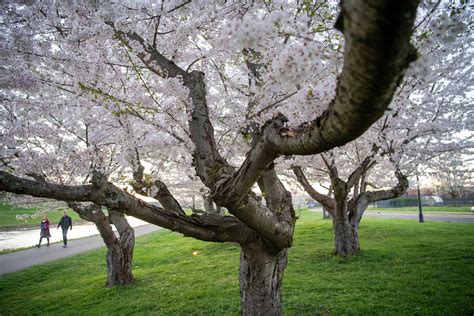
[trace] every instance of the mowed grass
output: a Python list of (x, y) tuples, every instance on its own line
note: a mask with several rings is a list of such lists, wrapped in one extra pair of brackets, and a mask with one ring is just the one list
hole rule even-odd
[[(36, 209), (26, 208), (20, 208), (3, 203), (0, 203), (0, 228), (6, 228), (34, 226), (39, 226), (43, 217), (40, 216), (36, 218), (31, 218), (25, 221), (15, 219), (17, 215), (26, 214), (31, 215), (36, 213), (38, 211)], [(48, 217), (52, 226), (57, 225), (60, 219), (63, 215), (63, 209), (55, 210), (48, 211)], [(72, 219), (74, 225), (74, 221), (81, 220), (77, 214), (71, 210), (68, 210), (68, 214)]]
[[(320, 215), (304, 211), (297, 225), (294, 244), (289, 253), (289, 263), (285, 274), (283, 288), (284, 315), (351, 314), (399, 315), (404, 314), (439, 315), (471, 315), (474, 311), (474, 225), (467, 223), (418, 222), (407, 220), (366, 218), (362, 220), (360, 234), (363, 251), (360, 256), (347, 259), (331, 256), (333, 239), (330, 221), (319, 219)], [(61, 313), (94, 315), (117, 314), (198, 315), (238, 315), (240, 310), (238, 276), (239, 249), (236, 245), (199, 242), (164, 230), (137, 239), (133, 271), (137, 280), (133, 285), (109, 289), (105, 287), (105, 248), (0, 277), (0, 315), (57, 314)]]
[[(456, 212), (471, 213), (471, 206), (423, 206), (422, 209), (423, 212), (444, 212), (451, 213)], [(371, 211), (394, 212), (419, 212), (418, 207), (408, 207), (386, 208), (381, 208), (370, 206), (366, 211)]]

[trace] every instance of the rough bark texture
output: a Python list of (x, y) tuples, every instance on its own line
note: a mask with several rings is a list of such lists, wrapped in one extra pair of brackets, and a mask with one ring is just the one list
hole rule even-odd
[(356, 255), (360, 250), (358, 235), (358, 225), (353, 227), (351, 214), (352, 214), (348, 208), (348, 195), (350, 188), (348, 188), (346, 183), (337, 177), (337, 172), (331, 171), (331, 186), (333, 187), (335, 202), (336, 206), (333, 213), (333, 228), (335, 236), (335, 241), (333, 253), (334, 255), (343, 256), (349, 256)]
[(335, 236), (335, 240), (333, 254), (340, 256), (350, 256), (358, 254), (360, 252), (360, 248), (358, 236), (358, 228), (359, 224), (354, 222), (352, 218), (349, 218), (349, 214), (347, 210), (347, 201), (339, 201), (337, 209), (336, 207), (335, 215), (332, 219), (333, 223), (333, 228)]
[(284, 270), (287, 264), (287, 250), (285, 249), (276, 254), (270, 254), (263, 248), (256, 244), (241, 247), (240, 266), (240, 284), (242, 315), (281, 315), (281, 289)]
[(96, 204), (86, 203), (67, 203), (73, 210), (78, 213), (80, 217), (95, 224), (107, 248), (106, 258), (107, 272), (107, 276), (106, 287), (112, 287), (118, 285), (125, 285), (133, 282), (132, 265), (134, 242), (134, 231), (121, 213), (109, 210), (110, 214), (110, 220), (117, 228), (120, 238), (117, 238), (109, 222), (109, 218), (102, 211), (100, 206)]
[(204, 210), (206, 214), (220, 216), (224, 216), (224, 212), (222, 208), (218, 204), (214, 205), (214, 202), (211, 196), (206, 194), (206, 195), (201, 196), (203, 197)]
[[(109, 215), (111, 223), (116, 227), (119, 234), (118, 247), (115, 248), (110, 257), (111, 275), (108, 282), (113, 282), (113, 285), (121, 284), (122, 285), (128, 284), (134, 281), (134, 278), (132, 272), (132, 264), (135, 239), (133, 227), (131, 227), (123, 214), (109, 209)], [(107, 257), (109, 263), (109, 256), (108, 258)]]

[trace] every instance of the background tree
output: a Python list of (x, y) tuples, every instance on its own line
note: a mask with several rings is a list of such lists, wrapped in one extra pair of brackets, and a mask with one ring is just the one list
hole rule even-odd
[[(457, 199), (465, 197), (470, 191), (474, 185), (473, 182), (472, 175), (474, 170), (467, 159), (461, 155), (450, 152), (437, 158), (430, 166), (436, 171), (430, 173), (439, 183), (439, 194), (441, 194), (452, 199)], [(449, 161), (449, 163), (445, 162)]]
[[(472, 91), (472, 65), (468, 54), (472, 53), (472, 38), (466, 4), (438, 3), (442, 7), (435, 10), (431, 9), (422, 14), (417, 23), (416, 44), (422, 57), (415, 62), (396, 93), (392, 103), (384, 118), (372, 126), (365, 135), (339, 149), (334, 149), (328, 154), (323, 154), (311, 160), (300, 158), (285, 164), (291, 164), (297, 179), (309, 195), (329, 210), (332, 216), (335, 235), (335, 254), (344, 256), (356, 254), (360, 249), (358, 238), (359, 223), (365, 210), (369, 204), (380, 200), (396, 198), (404, 193), (408, 187), (407, 176), (414, 175), (419, 165), (435, 167), (437, 161), (449, 162), (446, 154), (465, 153), (472, 149), (472, 138), (464, 135), (472, 135), (472, 109), (465, 106), (469, 102)], [(312, 169), (312, 180), (327, 179), (334, 193), (334, 200), (315, 190), (303, 172), (302, 166)], [(392, 179), (398, 183), (389, 190), (369, 190), (370, 184), (386, 188), (391, 182), (383, 181), (389, 174), (393, 174)], [(375, 165), (386, 160), (385, 164), (375, 169)], [(416, 69), (423, 71), (411, 72)]]

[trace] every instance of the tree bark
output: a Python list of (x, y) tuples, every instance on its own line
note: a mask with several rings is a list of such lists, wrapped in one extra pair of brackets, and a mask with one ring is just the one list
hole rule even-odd
[[(112, 287), (118, 285), (125, 285), (131, 283), (134, 279), (132, 273), (132, 263), (134, 243), (134, 232), (122, 214), (109, 209), (110, 217), (106, 216), (102, 211), (100, 205), (89, 203), (68, 203), (69, 206), (82, 218), (95, 224), (107, 248), (106, 258), (107, 272), (107, 276), (106, 287)], [(117, 238), (109, 222), (109, 220), (116, 226), (120, 236), (120, 239)]]
[(134, 280), (132, 272), (132, 264), (134, 247), (135, 237), (133, 228), (131, 227), (123, 214), (116, 211), (110, 210), (109, 213), (110, 220), (118, 230), (119, 236), (118, 243), (114, 243), (114, 247), (108, 251), (107, 255), (108, 275), (107, 285), (109, 286), (131, 284)]
[[(192, 217), (150, 205), (139, 200), (109, 183), (101, 184), (95, 181), (93, 186), (79, 186), (67, 188), (59, 185), (36, 184), (33, 188), (30, 180), (18, 179), (11, 183), (12, 177), (0, 171), (0, 189), (23, 194), (30, 194), (71, 201), (90, 201), (116, 209), (121, 209), (143, 219), (203, 240), (239, 242), (242, 246), (241, 273), (242, 311), (244, 315), (281, 314), (280, 290), (283, 272), (287, 261), (287, 248), (291, 246), (294, 229), (294, 213), (292, 207), (267, 207), (259, 202), (251, 192), (253, 185), (262, 178), (273, 161), (282, 154), (297, 154), (306, 155), (319, 153), (348, 142), (360, 135), (386, 111), (404, 71), (415, 54), (409, 42), (412, 31), (418, 0), (394, 1), (346, 1), (342, 3), (342, 10), (337, 26), (345, 35), (344, 66), (338, 81), (336, 96), (322, 115), (315, 120), (304, 124), (289, 134), (284, 117), (278, 116), (263, 127), (263, 135), (247, 154), (244, 162), (237, 171), (219, 154), (207, 107), (204, 73), (196, 71), (186, 72), (159, 52), (136, 33), (115, 32), (118, 38), (125, 36), (140, 43), (145, 51), (136, 54), (150, 70), (165, 78), (181, 78), (188, 89), (193, 108), (189, 128), (191, 138), (196, 147), (193, 155), (196, 172), (221, 205), (226, 207), (234, 217), (198, 216)], [(249, 242), (249, 236), (258, 235), (260, 242)], [(273, 195), (266, 201), (273, 200), (278, 201), (278, 195)], [(268, 189), (276, 189), (271, 184)]]
[(216, 214), (220, 216), (224, 216), (225, 215), (224, 210), (220, 205), (216, 204)]
[(335, 190), (334, 198), (336, 199), (336, 207), (332, 221), (334, 233), (334, 247), (333, 254), (337, 256), (342, 256), (344, 257), (356, 255), (360, 252), (359, 237), (359, 222), (355, 221), (355, 217), (350, 216), (354, 212), (348, 212), (347, 193), (346, 190), (342, 196), (340, 190)]
[(276, 254), (271, 254), (260, 245), (256, 244), (246, 245), (241, 248), (240, 265), (240, 287), (242, 315), (281, 315), (281, 290), (283, 274), (287, 264), (287, 249), (282, 250)]
[(357, 255), (360, 251), (360, 247), (358, 233), (358, 229), (359, 225), (348, 218), (347, 213), (346, 216), (342, 216), (337, 212), (335, 217), (333, 217), (333, 228), (335, 236), (335, 244), (333, 252), (334, 255), (343, 256), (348, 256)]

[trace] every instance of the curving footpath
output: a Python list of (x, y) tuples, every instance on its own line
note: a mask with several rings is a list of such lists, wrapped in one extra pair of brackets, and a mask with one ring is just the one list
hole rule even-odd
[[(429, 213), (423, 213), (424, 221), (432, 221), (455, 222), (474, 223), (474, 213), (453, 213), (429, 212)], [(389, 212), (385, 212), (382, 210), (372, 210), (368, 211), (365, 211), (362, 219), (365, 217), (394, 218), (395, 219), (405, 219), (418, 220), (418, 213)], [(308, 211), (319, 213), (323, 214), (321, 208), (313, 208)]]
[[(474, 223), (474, 215), (469, 213), (463, 214), (458, 213), (454, 214), (446, 213), (428, 213), (423, 215), (425, 221), (434, 221), (453, 222), (457, 222)], [(388, 218), (409, 219), (418, 220), (418, 214), (409, 214), (390, 212), (385, 212), (382, 211), (378, 212), (365, 212), (363, 216), (379, 217), (384, 218)]]
[[(62, 248), (62, 243), (51, 244), (49, 248), (44, 245), (40, 248), (34, 248), (0, 255), (0, 275), (17, 271), (41, 264), (67, 257), (90, 250), (96, 249), (105, 246), (102, 239), (99, 235), (91, 236), (73, 240), (68, 240), (68, 248)], [(134, 228), (136, 237), (151, 233), (160, 229), (160, 227), (149, 224), (140, 226)]]

